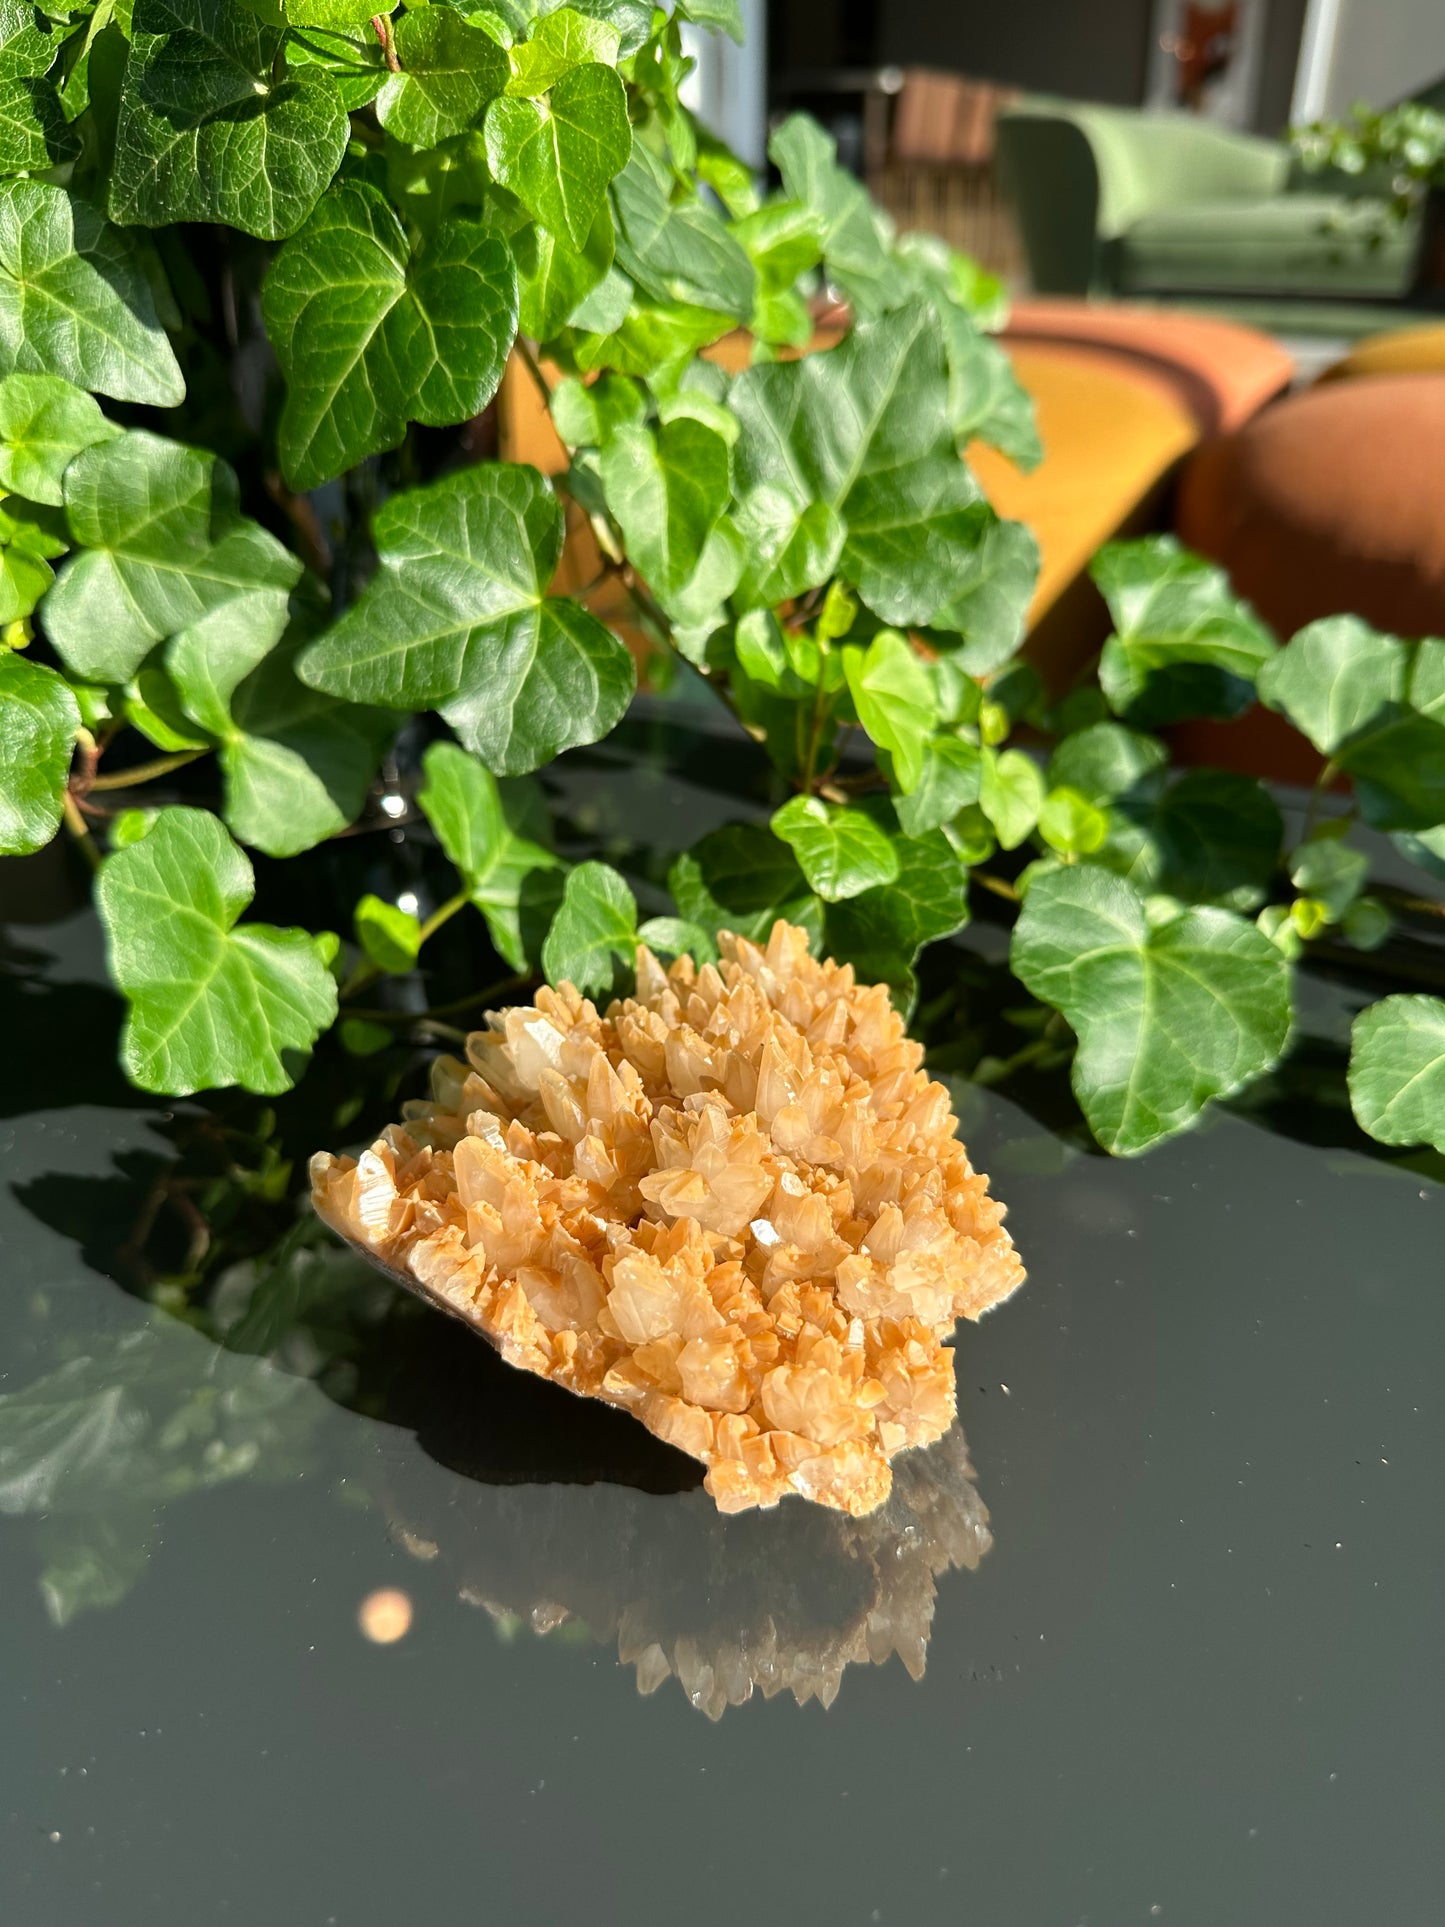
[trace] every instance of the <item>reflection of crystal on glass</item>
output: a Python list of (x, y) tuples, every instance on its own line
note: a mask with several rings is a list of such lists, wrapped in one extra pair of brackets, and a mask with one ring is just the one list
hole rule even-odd
[(977, 1491), (963, 1433), (956, 1422), (941, 1440), (895, 1459), (892, 1491), (885, 1504), (861, 1520), (791, 1501), (770, 1512), (722, 1516), (700, 1489), (655, 1494), (613, 1484), (483, 1485), (420, 1460), (395, 1469), (382, 1500), (397, 1537), (416, 1557), (440, 1563), (461, 1597), (506, 1626), (521, 1622), (540, 1634), (570, 1625), (599, 1643), (613, 1643), (645, 1694), (675, 1675), (692, 1704), (713, 1719), (758, 1692), (831, 1705), (850, 1664), (883, 1664), (896, 1652), (915, 1681), (923, 1675), (939, 1576), (952, 1568), (975, 1568), (991, 1544), (987, 1509)]
[(805, 931), (777, 922), (765, 949), (724, 932), (721, 964), (697, 969), (685, 955), (666, 970), (639, 949), (636, 994), (599, 1012), (570, 985), (538, 990), (535, 1005), (496, 1013), (468, 1042), (469, 1064), (439, 1060), (432, 1101), (418, 1104), (357, 1160), (320, 1155), (312, 1163), (314, 1201), (325, 1221), (384, 1268), (488, 1337), (511, 1364), (621, 1408), (707, 1467), (706, 1488), (723, 1512), (773, 1505), (792, 1492), (861, 1517), (886, 1500), (894, 1455), (942, 1437), (955, 1413), (953, 1358), (945, 1343), (959, 1317), (975, 1318), (1014, 1289), (1024, 1276), (997, 1204), (958, 1140), (946, 1088), (929, 1079), (884, 986), (857, 985), (852, 968), (811, 958)]

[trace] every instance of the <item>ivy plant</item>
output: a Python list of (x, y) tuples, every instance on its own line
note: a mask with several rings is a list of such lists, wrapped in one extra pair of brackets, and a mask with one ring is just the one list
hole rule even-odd
[[(967, 462), (977, 441), (1026, 466), (1040, 457), (1031, 406), (996, 335), (1005, 314), (998, 284), (935, 239), (897, 234), (806, 116), (775, 128), (766, 187), (684, 104), (692, 32), (739, 32), (735, 0), (437, 0), (377, 10), (370, 0), (0, 1), (0, 853), (32, 855), (64, 830), (94, 865), (130, 1077), (155, 1092), (286, 1089), (331, 1026), (353, 1053), (442, 1024), (427, 1002), (428, 947), (444, 924), (467, 918), (489, 997), (564, 977), (598, 998), (626, 985), (640, 944), (710, 962), (724, 928), (761, 939), (779, 915), (913, 1008), (921, 952), (962, 929), (980, 898), (1012, 922), (1011, 965), (1102, 1146), (1137, 1153), (1267, 1073), (1289, 1045), (1299, 962), (1377, 950), (1397, 925), (1439, 916), (1429, 879), (1445, 873), (1445, 641), (1385, 637), (1342, 615), (1280, 643), (1208, 564), (1160, 537), (1110, 547), (1094, 570), (1114, 625), (1093, 671), (1050, 701), (1021, 653), (1039, 557), (1029, 530), (996, 514)], [(547, 766), (619, 725), (639, 683), (703, 687), (767, 754), (774, 795), (685, 849), (663, 846), (625, 875), (549, 823)], [(1384, 1143), (1445, 1146), (1445, 1001), (1417, 983), (1359, 1016), (1349, 1087), (1357, 1118)], [(262, 922), (275, 867), (340, 836), (425, 821), (456, 882), (433, 909), (375, 869), (337, 931)], [(1264, 703), (1322, 759), (1316, 801), (1300, 834), (1253, 778), (1173, 765), (1164, 730), (1195, 716), (1227, 722)], [(541, 467), (496, 457), (501, 384), (555, 434)], [(1356, 824), (1393, 842), (1418, 883), (1376, 884)]]

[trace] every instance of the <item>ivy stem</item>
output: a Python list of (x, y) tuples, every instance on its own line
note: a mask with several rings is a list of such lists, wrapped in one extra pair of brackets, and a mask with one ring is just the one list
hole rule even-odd
[(515, 340), (515, 346), (535, 385), (550, 417), (551, 391), (534, 352), (524, 337), (518, 335)]
[(125, 770), (92, 777), (85, 787), (87, 791), (110, 791), (126, 789), (152, 781), (169, 774), (207, 755), (210, 751), (201, 749), (161, 757)]
[(1005, 900), (1015, 904), (1022, 903), (1021, 894), (1012, 883), (975, 867), (970, 873), (971, 879), (987, 890)]
[(438, 907), (420, 927), (418, 943), (423, 944), (444, 924), (471, 901), (469, 894), (464, 890), (459, 892)]
[(806, 626), (826, 595), (828, 584), (822, 584), (807, 592), (802, 601), (794, 607), (787, 619), (787, 625), (790, 630), (796, 632)]
[(79, 755), (78, 764), (72, 769), (67, 782), (67, 794), (79, 801), (83, 799), (94, 784), (96, 771), (102, 748), (88, 728), (82, 726), (76, 730), (75, 740)]
[(1374, 885), (1370, 893), (1400, 910), (1416, 914), (1438, 918), (1445, 918), (1445, 903), (1438, 900), (1419, 896), (1393, 885), (1383, 883)]
[(64, 818), (68, 831), (83, 853), (92, 871), (98, 871), (101, 863), (100, 854), (74, 796), (67, 789), (62, 798)]
[(382, 47), (388, 69), (393, 73), (400, 73), (402, 70), (395, 46), (391, 22), (388, 14), (378, 13), (372, 17), (372, 26)]
[[(805, 795), (813, 792), (818, 753), (820, 747), (826, 711), (825, 675), (821, 661), (816, 685), (805, 761), (803, 789)], [(820, 642), (820, 656), (826, 659), (827, 645)]]
[(1338, 774), (1338, 766), (1332, 761), (1327, 760), (1321, 769), (1311, 790), (1301, 835), (1301, 842), (1310, 840), (1317, 822), (1319, 809), (1326, 791)]

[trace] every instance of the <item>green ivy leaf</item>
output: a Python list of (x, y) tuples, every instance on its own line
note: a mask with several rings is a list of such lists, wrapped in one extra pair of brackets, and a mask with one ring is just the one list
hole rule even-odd
[(1301, 630), (1259, 670), (1258, 695), (1270, 708), (1283, 712), (1323, 755), (1330, 756), (1349, 738), (1374, 721), (1386, 707), (1404, 700), (1408, 653), (1400, 640), (1376, 631), (1358, 617), (1343, 614), (1317, 621)]
[(62, 476), (67, 465), (83, 449), (117, 437), (122, 430), (104, 417), (93, 396), (56, 377), (38, 374), (13, 374), (0, 381), (0, 486), (36, 502), (57, 506), (63, 503)]
[[(378, 12), (388, 16), (395, 7), (368, 5), (366, 0), (244, 0), (261, 17), (275, 24), (283, 22), (294, 29), (313, 28), (339, 33), (366, 27)], [(288, 55), (292, 42), (287, 42)]]
[(48, 844), (59, 826), (74, 740), (82, 719), (74, 694), (55, 671), (0, 648), (0, 855), (25, 855)]
[(1368, 878), (1369, 860), (1366, 854), (1334, 836), (1317, 837), (1300, 844), (1292, 854), (1290, 865), (1291, 880), (1300, 893), (1321, 903), (1330, 922), (1339, 922), (1363, 889)]
[(588, 385), (574, 379), (563, 380), (552, 392), (551, 407), (554, 423), (561, 438), (572, 447), (602, 448), (618, 428), (644, 425), (647, 414), (646, 394), (634, 380), (619, 376), (603, 376)]
[(738, 620), (733, 633), (733, 647), (737, 664), (748, 681), (758, 688), (794, 701), (808, 693), (811, 685), (791, 664), (781, 624), (770, 610), (752, 610)]
[(657, 916), (644, 921), (638, 931), (639, 940), (657, 954), (674, 957), (689, 954), (700, 965), (718, 960), (717, 945), (705, 929), (686, 920), (668, 916)]
[(613, 184), (612, 194), (617, 216), (618, 263), (652, 302), (710, 316), (719, 333), (752, 313), (757, 282), (751, 260), (715, 209), (697, 196), (677, 201), (672, 198), (673, 180), (664, 164), (640, 141), (633, 148), (630, 161)]
[(1445, 823), (1445, 724), (1406, 706), (1392, 705), (1361, 733), (1340, 747), (1334, 759), (1352, 778), (1365, 822), (1381, 830), (1414, 832), (1429, 831)]
[(180, 1096), (202, 1089), (236, 1085), (264, 1095), (289, 1090), (317, 1035), (335, 1020), (338, 993), (317, 939), (302, 930), (236, 922), (255, 894), (252, 867), (215, 818), (202, 810), (174, 808), (160, 811), (145, 838), (109, 856), (101, 866), (96, 896), (108, 943), (111, 975), (130, 1005), (121, 1051), (126, 1073), (140, 1088)]
[(1071, 1081), (1094, 1134), (1110, 1152), (1129, 1156), (1188, 1126), (1209, 1100), (1230, 1095), (1274, 1065), (1286, 1043), (1291, 1019), (1289, 965), (1256, 926), (1220, 909), (1198, 908), (1152, 928), (1141, 896), (1125, 881), (1089, 863), (1038, 875), (1028, 892), (1011, 940), (1013, 971), (1033, 994), (1063, 1013), (1080, 1039)]
[[(635, 299), (632, 282), (614, 270), (582, 305), (574, 318), (578, 329), (572, 340), (573, 357), (583, 374), (607, 367), (619, 373), (647, 377), (666, 365), (678, 363), (728, 333), (735, 325), (734, 317), (709, 309), (682, 305), (662, 306)], [(615, 290), (625, 296), (613, 333), (583, 332), (584, 317), (611, 300)]]
[(624, 85), (612, 68), (595, 62), (572, 68), (557, 81), (544, 103), (513, 97), (497, 98), (487, 111), (485, 127), (488, 160), (497, 181), (517, 196), (541, 225), (583, 247), (604, 199), (609, 181), (626, 165), (632, 145)]
[(153, 646), (234, 597), (268, 591), (284, 595), (299, 579), (303, 566), (274, 537), (237, 512), (235, 475), (214, 456), (142, 431), (133, 431), (80, 452), (63, 473), (66, 514), (74, 541), (82, 551), (65, 562), (43, 609), (46, 632), (67, 666), (84, 678), (121, 684), (134, 675)]
[(289, 611), (286, 592), (273, 589), (236, 597), (209, 611), (170, 641), (165, 663), (183, 711), (217, 743), (226, 787), (224, 817), (234, 836), (276, 858), (299, 854), (349, 825), (360, 812), (383, 751), (397, 729), (393, 712), (343, 704), (298, 682), (293, 660), (307, 639), (303, 630), (286, 637)]
[(1035, 469), (1043, 455), (1031, 397), (1019, 381), (1007, 351), (995, 339), (981, 332), (964, 310), (945, 300), (937, 304), (947, 351), (949, 374), (949, 415), (959, 450), (975, 439), (993, 447), (1025, 471)]
[(356, 904), (353, 921), (357, 941), (369, 960), (386, 974), (403, 975), (415, 967), (421, 944), (420, 924), (414, 912), (406, 910), (373, 894), (367, 894)]
[(286, 60), (290, 68), (314, 68), (328, 76), (346, 113), (358, 112), (374, 100), (389, 76), (383, 49), (369, 29), (369, 20), (362, 24), (365, 37), (345, 35), (328, 29), (293, 30), (286, 40)]
[(1118, 808), (1148, 836), (1147, 852), (1130, 866), (1129, 873), (1141, 888), (1163, 892), (1190, 902), (1211, 903), (1235, 910), (1253, 910), (1263, 903), (1278, 863), (1284, 833), (1279, 808), (1261, 783), (1245, 776), (1213, 770), (1193, 770), (1178, 777), (1155, 798), (1122, 798)]
[(773, 833), (791, 846), (811, 888), (829, 903), (858, 895), (876, 885), (891, 883), (899, 874), (899, 856), (894, 842), (873, 818), (858, 809), (830, 804), (816, 797), (796, 795), (770, 818)]
[(1006, 290), (997, 276), (982, 268), (975, 259), (952, 247), (936, 235), (914, 229), (896, 238), (891, 247), (891, 265), (902, 290), (898, 299), (915, 290), (927, 293), (937, 302), (959, 310), (979, 329), (995, 332), (1003, 327), (1008, 318), (1009, 306)]
[(439, 743), (430, 746), (423, 761), (427, 781), (417, 797), (446, 855), (460, 873), (473, 903), (484, 914), (493, 945), (514, 971), (526, 968), (536, 958), (537, 946), (524, 928), (524, 913), (547, 898), (546, 875), (561, 867), (560, 860), (545, 842), (548, 831), (545, 805), (536, 786), (519, 780), (502, 787), (482, 763), (453, 744)]
[(1445, 723), (1445, 639), (1426, 638), (1414, 644), (1406, 694), (1409, 704), (1417, 713), (1435, 721)]
[(31, 78), (17, 79), (0, 76), (0, 171), (7, 173), (40, 171), (75, 159), (80, 151), (78, 138), (67, 122), (56, 90), (49, 81)]
[(923, 745), (921, 777), (911, 793), (895, 795), (892, 802), (905, 835), (916, 838), (951, 821), (964, 808), (978, 801), (982, 777), (982, 753), (978, 745), (953, 736), (938, 736)]
[(467, 129), (508, 84), (508, 55), (486, 34), (470, 26), (461, 15), (444, 5), (430, 5), (403, 14), (393, 27), (395, 49), (403, 71), (389, 75), (376, 98), (377, 117), (388, 134), (414, 148), (428, 148)]
[(534, 97), (545, 94), (567, 71), (592, 62), (614, 67), (619, 56), (620, 32), (616, 25), (563, 6), (533, 22), (528, 40), (511, 50), (511, 77), (504, 91), (511, 95)]
[(1417, 865), (1434, 877), (1445, 878), (1445, 824), (1432, 830), (1420, 833), (1396, 833), (1391, 840), (1407, 860)]
[[(392, 140), (383, 149), (386, 192), (394, 208), (419, 237), (430, 242), (449, 215), (463, 211), (509, 240), (529, 224), (520, 203), (491, 181), (481, 129), (474, 128), (428, 149), (414, 150)], [(379, 173), (374, 162), (369, 177), (371, 184), (380, 186)]]
[(726, 33), (738, 46), (744, 43), (744, 30), (739, 0), (685, 0), (677, 9), (678, 14), (711, 31)]
[(620, 34), (618, 57), (625, 60), (640, 50), (652, 32), (654, 9), (648, 0), (571, 0), (573, 10), (615, 26)]
[(1067, 785), (1049, 789), (1039, 814), (1038, 833), (1049, 849), (1070, 857), (1088, 855), (1099, 850), (1105, 842), (1108, 834), (1108, 819), (1098, 806)]
[(214, 747), (214, 740), (188, 717), (170, 678), (162, 664), (152, 660), (124, 687), (122, 713), (125, 721), (165, 754), (192, 750), (204, 752)]
[(1273, 638), (1245, 603), (1233, 595), (1226, 572), (1180, 548), (1171, 536), (1109, 544), (1096, 558), (1090, 570), (1108, 605), (1116, 628), (1100, 658), (1099, 681), (1114, 712), (1142, 725), (1158, 725), (1190, 716), (1229, 718), (1240, 714), (1254, 699), (1255, 677), (1277, 650)]
[(864, 649), (846, 648), (843, 659), (847, 682), (859, 720), (872, 742), (890, 752), (898, 787), (906, 794), (916, 789), (923, 777), (926, 742), (938, 720), (937, 700), (929, 672), (905, 638), (894, 630), (881, 630)]
[(1445, 1153), (1445, 1000), (1423, 995), (1391, 995), (1360, 1014), (1353, 1024), (1348, 1079), (1352, 1110), (1361, 1127), (1379, 1142), (1404, 1145), (1426, 1143)]
[(64, 524), (52, 509), (11, 496), (0, 505), (0, 627), (29, 616), (55, 579), (49, 560), (64, 553), (69, 545), (62, 531)]
[(815, 945), (822, 939), (823, 911), (818, 898), (812, 893), (792, 851), (762, 825), (734, 823), (709, 833), (672, 865), (667, 885), (684, 919), (713, 934), (726, 929), (757, 943), (765, 943), (775, 922), (780, 919), (807, 929)]
[(113, 850), (126, 848), (142, 839), (153, 826), (160, 811), (154, 809), (129, 808), (118, 811), (110, 822), (110, 843)]
[(638, 424), (619, 423), (601, 446), (600, 472), (608, 509), (623, 531), (628, 554), (666, 609), (687, 586), (698, 569), (706, 545), (730, 499), (730, 451), (725, 437), (692, 417), (680, 416), (651, 430)]
[(829, 906), (827, 910), (825, 944), (828, 953), (841, 961), (852, 961), (862, 980), (905, 985), (912, 962), (925, 944), (953, 934), (969, 921), (967, 870), (945, 835), (936, 830), (919, 837), (897, 837), (892, 841), (899, 865), (896, 879)]
[(869, 196), (858, 180), (837, 164), (835, 141), (809, 116), (794, 113), (771, 135), (768, 156), (778, 168), (786, 195), (811, 210), (820, 223), (823, 254), (830, 279), (847, 294), (860, 315), (873, 315), (895, 304), (899, 278), (889, 258)]
[(226, 782), (225, 818), (237, 837), (270, 855), (286, 856), (311, 847), (349, 826), (360, 814), (385, 749), (396, 733), (397, 720), (393, 712), (339, 702), (301, 684), (293, 665), (304, 638), (297, 636), (284, 641), (239, 687), (232, 702), (233, 731), (221, 744), (220, 759)]
[(560, 558), (564, 528), (560, 506), (544, 478), (524, 465), (490, 464), (460, 471), (430, 486), (393, 497), (374, 518), (373, 533), (382, 567), (361, 598), (303, 655), (301, 674), (313, 686), (349, 700), (406, 709), (437, 707), (462, 739), (498, 774), (519, 774), (536, 768), (567, 748), (595, 741), (613, 728), (631, 699), (636, 677), (625, 645), (574, 601), (545, 595)]
[(939, 648), (949, 650), (963, 672), (972, 677), (989, 676), (1010, 660), (1021, 641), (1040, 566), (1040, 554), (1036, 538), (1022, 522), (1000, 520), (991, 509), (974, 511), (977, 545), (971, 555), (960, 556), (947, 603), (930, 617), (930, 639)]
[(0, 79), (36, 78), (46, 75), (56, 60), (62, 35), (30, 0), (0, 0)]
[[(729, 401), (742, 429), (735, 452), (738, 524), (751, 554), (742, 592), (753, 603), (774, 604), (827, 578), (803, 575), (803, 568), (836, 567), (884, 622), (963, 627), (971, 640), (997, 644), (998, 610), (982, 623), (975, 609), (960, 609), (956, 591), (940, 609), (940, 583), (965, 584), (997, 520), (956, 453), (948, 420), (947, 378), (937, 320), (929, 306), (921, 302), (853, 330), (838, 348), (796, 361), (751, 367), (733, 382)], [(1016, 641), (1026, 595), (1005, 621), (1007, 654)]]
[(981, 753), (979, 806), (1006, 851), (1021, 844), (1037, 824), (1045, 796), (1044, 778), (1036, 763), (1023, 751), (1009, 748), (998, 753), (986, 748)]
[(800, 202), (784, 198), (771, 200), (733, 224), (733, 235), (753, 263), (759, 298), (791, 292), (799, 278), (811, 270), (821, 259), (824, 236), (822, 222), (816, 211)]
[(1072, 787), (1095, 803), (1109, 803), (1139, 786), (1168, 766), (1168, 752), (1162, 741), (1114, 722), (1098, 722), (1069, 735), (1055, 747), (1049, 765), (1049, 785)]
[(627, 883), (615, 870), (600, 862), (587, 862), (573, 868), (567, 876), (564, 898), (555, 915), (542, 950), (543, 968), (551, 984), (570, 982), (584, 995), (601, 996), (612, 988), (618, 960), (628, 969), (634, 967), (639, 939), (636, 901)]
[(734, 516), (747, 552), (741, 591), (744, 600), (768, 609), (828, 580), (838, 565), (847, 532), (839, 511), (827, 502), (811, 502), (801, 506), (788, 490), (766, 482), (750, 488)]
[(1255, 909), (1266, 894), (1279, 859), (1284, 829), (1279, 809), (1261, 783), (1243, 776), (1212, 770), (1191, 770), (1170, 781), (1164, 744), (1116, 723), (1100, 723), (1079, 731), (1058, 745), (1048, 768), (1051, 785), (1068, 785), (1105, 810), (1109, 828), (1104, 842), (1092, 856), (1095, 863), (1126, 877), (1145, 893), (1165, 893), (1189, 902), (1207, 902), (1238, 910)]
[(306, 228), (281, 250), (262, 288), (266, 327), (288, 383), (278, 437), (282, 466), (293, 487), (311, 487), (400, 442), (409, 420), (445, 427), (480, 412), (497, 388), (516, 329), (518, 296), (515, 264), (505, 240), (472, 217), (451, 216), (415, 257), (396, 215), (376, 188), (345, 182), (324, 197)]
[(157, 318), (156, 303), (137, 244), (88, 206), (59, 187), (35, 181), (0, 181), (0, 376), (15, 373), (48, 374), (117, 399), (171, 407), (185, 399), (185, 385), (173, 352)]
[(1375, 656), (1376, 670), (1371, 694), (1378, 700), (1388, 688), (1393, 694), (1377, 703), (1360, 726), (1335, 747), (1332, 759), (1353, 778), (1362, 816), (1375, 828), (1428, 835), (1445, 823), (1445, 640), (1426, 639), (1404, 648), (1403, 680), (1395, 673), (1387, 683), (1385, 670), (1398, 671), (1399, 659), (1390, 647), (1393, 638), (1375, 638), (1382, 651)]
[(580, 305), (602, 284), (611, 265), (615, 249), (611, 213), (605, 203), (599, 209), (583, 249), (575, 249), (567, 238), (529, 222), (510, 238), (519, 276), (519, 324), (522, 332), (545, 344), (569, 324)]
[(284, 35), (228, 0), (136, 0), (110, 179), (110, 217), (123, 224), (157, 227), (180, 221), (216, 222), (265, 239), (278, 239), (298, 229), (340, 166), (349, 132), (346, 110), (329, 74), (313, 66), (275, 76)]

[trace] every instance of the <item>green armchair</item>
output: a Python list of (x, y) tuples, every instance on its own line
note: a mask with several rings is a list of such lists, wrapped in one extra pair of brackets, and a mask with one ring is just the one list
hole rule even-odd
[(1285, 326), (1296, 306), (1398, 302), (1410, 292), (1419, 242), (1418, 222), (1394, 220), (1366, 182), (1302, 173), (1284, 145), (1184, 117), (1033, 98), (1024, 101), (999, 119), (997, 138), (1001, 182), (1014, 203), (1036, 293), (1123, 296), (1179, 300), (1256, 317), (1267, 306)]

